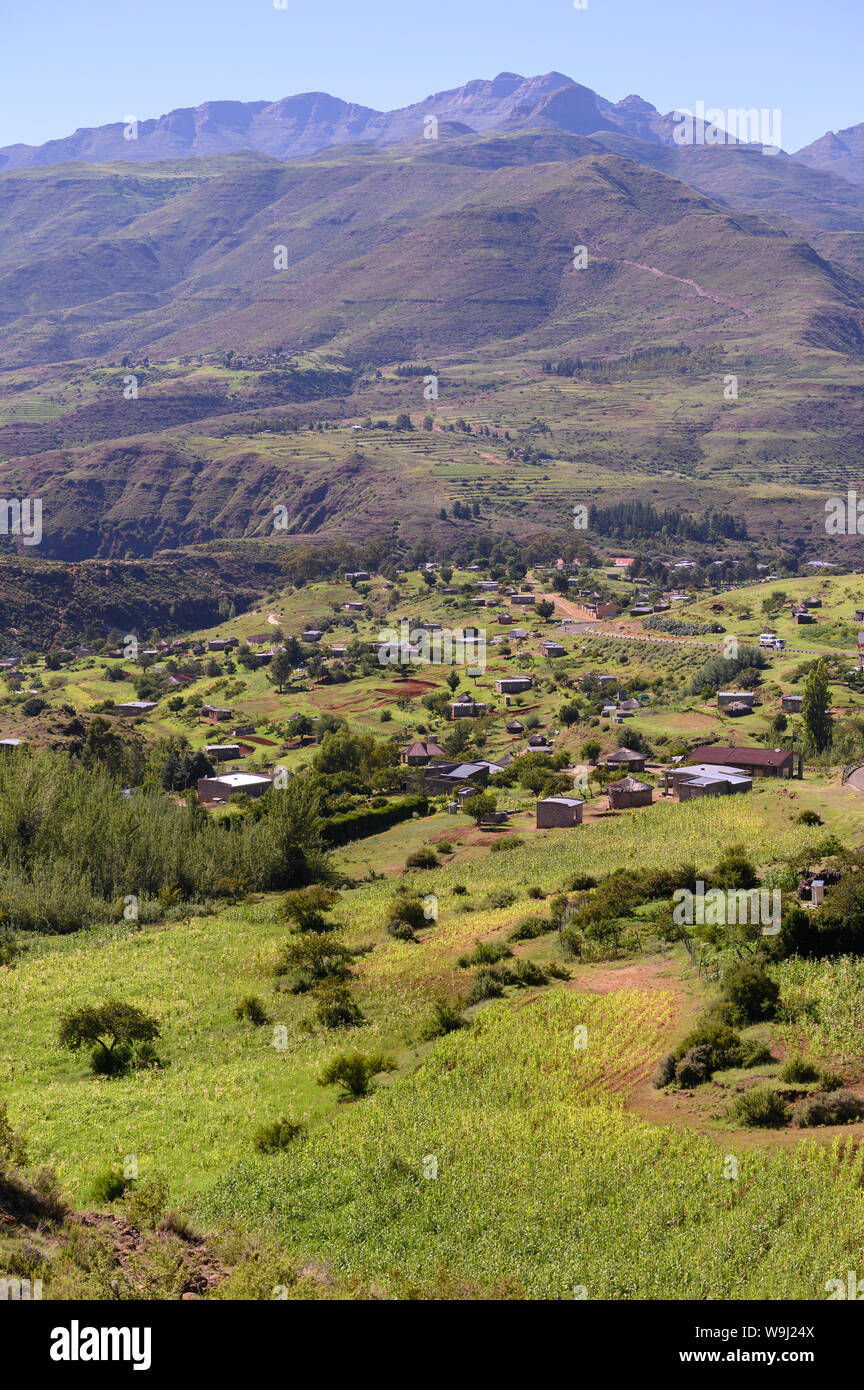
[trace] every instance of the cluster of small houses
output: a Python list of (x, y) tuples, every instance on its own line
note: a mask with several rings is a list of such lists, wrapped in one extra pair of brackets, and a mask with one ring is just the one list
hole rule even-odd
[[(761, 702), (757, 692), (747, 691), (719, 691), (717, 698), (717, 706), (726, 714), (733, 717), (750, 714)], [(803, 705), (803, 696), (799, 694), (788, 694), (781, 697), (782, 710), (787, 713), (800, 713)]]
[[(663, 794), (673, 792), (680, 802), (702, 797), (743, 793), (752, 789), (754, 777), (803, 777), (803, 758), (791, 750), (703, 745), (693, 749), (688, 762), (663, 770)], [(447, 759), (443, 749), (436, 742), (416, 741), (403, 750), (402, 759), (407, 766), (420, 770), (415, 789), (429, 795), (449, 795), (448, 810), (455, 814), (469, 798), (488, 785), (490, 777), (512, 763), (515, 755), (506, 752), (497, 762), (485, 760), (462, 762)], [(625, 810), (653, 804), (654, 787), (633, 775), (646, 772), (647, 754), (621, 747), (604, 759), (607, 770), (627, 774), (607, 786), (609, 810)], [(559, 795), (542, 798), (536, 804), (536, 828), (570, 827), (581, 824), (585, 802), (582, 798)], [(528, 751), (551, 751), (543, 734), (529, 737)], [(490, 821), (503, 822), (514, 812), (500, 811), (490, 814)]]

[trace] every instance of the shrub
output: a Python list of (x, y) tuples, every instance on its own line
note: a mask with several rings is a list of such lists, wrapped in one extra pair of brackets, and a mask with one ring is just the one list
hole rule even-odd
[(287, 892), (282, 896), (279, 906), (286, 919), (293, 922), (299, 931), (325, 932), (333, 929), (333, 923), (328, 921), (325, 916), (338, 900), (338, 893), (319, 884)]
[(316, 988), (316, 1007), (315, 1014), (317, 1021), (329, 1028), (336, 1028), (357, 1026), (363, 1022), (362, 1012), (345, 984), (327, 981)]
[(547, 918), (528, 915), (519, 919), (519, 920), (509, 934), (508, 941), (515, 942), (534, 939), (554, 930), (554, 923)]
[(689, 1050), (703, 1046), (710, 1047), (710, 1068), (712, 1072), (730, 1065), (737, 1065), (740, 1057), (740, 1036), (721, 1018), (706, 1015), (675, 1049), (676, 1059), (682, 1059)]
[(689, 1048), (675, 1066), (675, 1079), (683, 1087), (693, 1087), (709, 1080), (711, 1075), (712, 1049), (707, 1043)]
[(13, 1130), (8, 1119), (7, 1105), (6, 1101), (0, 1101), (0, 1176), (10, 1168), (22, 1168), (27, 1162), (27, 1149), (23, 1137)]
[(487, 942), (477, 941), (473, 952), (458, 957), (458, 965), (462, 968), (468, 968), (472, 966), (494, 964), (501, 960), (512, 956), (512, 952), (506, 944), (499, 941)]
[(17, 938), (12, 935), (0, 932), (0, 967), (12, 967), (22, 952), (22, 947)]
[(155, 1175), (138, 1187), (132, 1188), (126, 1194), (125, 1207), (126, 1215), (130, 1224), (140, 1229), (155, 1228), (163, 1214), (167, 1203), (169, 1187), (166, 1179), (160, 1175)]
[(576, 874), (571, 881), (570, 886), (571, 891), (587, 891), (597, 886), (597, 879), (591, 875), (585, 874)]
[(818, 1076), (817, 1068), (811, 1063), (800, 1057), (791, 1057), (784, 1064), (779, 1074), (781, 1081), (792, 1083), (805, 1083), (815, 1081)]
[(740, 845), (726, 847), (721, 858), (710, 873), (711, 887), (723, 889), (749, 889), (755, 887), (759, 882), (755, 867), (747, 857), (744, 847)]
[(298, 1122), (282, 1117), (275, 1121), (261, 1125), (256, 1131), (253, 1140), (254, 1149), (261, 1153), (273, 1153), (286, 1148), (303, 1133), (303, 1125)]
[(512, 969), (513, 983), (519, 988), (538, 987), (548, 985), (548, 979), (545, 973), (536, 963), (526, 960), (519, 960)]
[(498, 975), (487, 969), (479, 971), (477, 975), (473, 978), (465, 997), (466, 1005), (472, 1005), (487, 999), (503, 996), (503, 985)]
[(468, 891), (467, 887), (462, 884), (457, 884), (453, 886), (452, 891), (454, 895), (461, 896), (466, 895)]
[(487, 894), (481, 905), (484, 910), (492, 910), (511, 906), (516, 900), (516, 895), (513, 890), (504, 888), (493, 891)]
[(409, 922), (399, 919), (388, 921), (386, 929), (389, 935), (398, 940), (417, 942), (417, 937), (413, 927)]
[(551, 962), (545, 966), (546, 974), (551, 978), (565, 980), (571, 979), (571, 971), (563, 964), (556, 962)]
[(426, 916), (423, 899), (416, 895), (405, 892), (401, 892), (388, 904), (386, 912), (386, 922), (388, 931), (391, 923), (397, 922), (406, 923), (415, 931), (429, 926), (430, 922)]
[(430, 869), (439, 867), (440, 861), (436, 853), (430, 847), (423, 847), (409, 854), (406, 860), (406, 868), (411, 869)]
[(130, 1182), (119, 1170), (108, 1167), (97, 1174), (92, 1183), (90, 1195), (93, 1202), (100, 1206), (109, 1205), (125, 1195), (130, 1186)]
[(527, 898), (534, 900), (541, 900), (545, 899), (546, 895), (540, 887), (536, 885), (532, 885), (527, 890)]
[(318, 1084), (324, 1086), (336, 1085), (352, 1096), (361, 1097), (368, 1093), (372, 1077), (382, 1072), (394, 1070), (396, 1065), (392, 1059), (382, 1053), (366, 1054), (356, 1051), (351, 1053), (337, 1054), (324, 1068), (318, 1078)]
[(670, 1052), (661, 1059), (652, 1079), (652, 1085), (657, 1089), (667, 1086), (675, 1079), (676, 1069), (676, 1058), (674, 1053)]
[(722, 976), (721, 989), (724, 999), (733, 1005), (739, 1017), (744, 1021), (755, 1022), (772, 1017), (775, 1012), (780, 991), (778, 985), (768, 974), (763, 964), (757, 960), (740, 960), (727, 967)]
[(274, 976), (278, 979), (287, 975), (291, 977), (288, 987), (292, 993), (304, 993), (326, 980), (344, 981), (349, 976), (352, 951), (332, 935), (311, 932), (306, 935), (296, 935), (288, 940), (280, 951), (273, 968)]
[(266, 1010), (261, 1000), (254, 996), (245, 996), (234, 1009), (234, 1017), (239, 1021), (248, 1021), (257, 1027), (266, 1024), (270, 1021)]
[(770, 1048), (766, 1045), (754, 1039), (747, 1039), (742, 1041), (740, 1046), (739, 1065), (744, 1068), (750, 1068), (769, 1063), (773, 1060)]
[(833, 1092), (842, 1088), (844, 1084), (842, 1076), (838, 1073), (826, 1069), (818, 1074), (818, 1079), (821, 1090), (825, 1092)]
[(501, 852), (517, 848), (525, 843), (523, 838), (516, 835), (508, 835), (493, 842), (490, 848), (490, 852)]
[(781, 1126), (787, 1122), (788, 1116), (785, 1104), (777, 1092), (767, 1087), (759, 1086), (747, 1090), (737, 1097), (730, 1108), (729, 1115), (732, 1120), (747, 1127), (764, 1127), (773, 1128)]
[(421, 1025), (420, 1035), (423, 1040), (429, 1041), (458, 1030), (466, 1026), (458, 1008), (445, 1001), (437, 1001), (434, 1005), (431, 1016)]
[(822, 825), (823, 822), (820, 816), (814, 811), (809, 809), (801, 812), (795, 819), (795, 824), (806, 826)]
[(802, 1101), (796, 1111), (796, 1117), (801, 1127), (813, 1127), (821, 1125), (852, 1123), (860, 1119), (864, 1110), (861, 1100), (851, 1090), (839, 1089), (829, 1093), (815, 1093)]
[(439, 840), (436, 847), (439, 854), (453, 854), (453, 843), (447, 840)]

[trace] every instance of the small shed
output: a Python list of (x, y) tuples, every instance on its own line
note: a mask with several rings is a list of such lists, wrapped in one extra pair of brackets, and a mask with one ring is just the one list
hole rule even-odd
[(208, 758), (212, 761), (217, 762), (230, 761), (239, 758), (241, 755), (240, 745), (236, 743), (224, 744), (206, 745), (204, 750)]
[(528, 676), (509, 676), (500, 678), (495, 681), (495, 690), (501, 694), (516, 694), (530, 691), (532, 687), (532, 678)]
[(734, 704), (743, 704), (751, 707), (755, 704), (757, 697), (755, 692), (739, 691), (719, 691), (717, 697), (717, 706), (722, 709), (727, 709)]
[(630, 775), (608, 786), (608, 800), (610, 809), (617, 810), (653, 804), (653, 789), (651, 785), (640, 781)]
[(625, 767), (632, 772), (641, 772), (645, 770), (648, 755), (625, 748), (619, 748), (616, 752), (606, 757), (605, 762), (606, 767), (617, 768)]
[(566, 828), (581, 824), (584, 803), (581, 799), (559, 796), (538, 800), (536, 807), (536, 828)]

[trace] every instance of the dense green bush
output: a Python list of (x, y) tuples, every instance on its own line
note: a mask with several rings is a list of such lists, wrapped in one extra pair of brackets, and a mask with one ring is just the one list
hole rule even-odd
[(756, 1086), (738, 1095), (729, 1110), (730, 1118), (740, 1124), (750, 1127), (778, 1127), (786, 1124), (788, 1117), (786, 1106), (777, 1092), (768, 1087)]
[(482, 1001), (503, 996), (504, 986), (498, 974), (489, 969), (485, 969), (478, 972), (472, 980), (465, 997), (465, 1002), (469, 1006)]
[(168, 1181), (161, 1175), (155, 1174), (139, 1186), (132, 1187), (126, 1192), (125, 1205), (126, 1216), (130, 1224), (141, 1229), (154, 1229), (164, 1215), (169, 1193)]
[(769, 975), (763, 963), (757, 959), (735, 961), (724, 970), (721, 982), (722, 997), (733, 1006), (740, 1021), (752, 1023), (773, 1017), (779, 997), (779, 986)]
[(99, 1172), (94, 1179), (90, 1191), (90, 1198), (98, 1206), (109, 1205), (123, 1196), (131, 1186), (131, 1181), (125, 1177), (119, 1170), (109, 1167)]
[(398, 940), (417, 942), (417, 937), (414, 927), (407, 921), (397, 919), (388, 921), (386, 929), (389, 935)]
[(766, 1044), (754, 1039), (744, 1039), (740, 1045), (739, 1066), (746, 1068), (751, 1068), (769, 1063), (773, 1060), (771, 1050)]
[(260, 1125), (253, 1136), (253, 1145), (256, 1151), (263, 1153), (275, 1153), (288, 1147), (303, 1133), (304, 1127), (301, 1123), (282, 1117), (275, 1121)]
[(504, 942), (498, 941), (487, 942), (477, 941), (474, 950), (470, 953), (461, 955), (458, 959), (458, 965), (462, 968), (467, 968), (477, 965), (491, 965), (512, 956), (512, 951)]
[(440, 866), (440, 861), (436, 853), (430, 847), (423, 847), (407, 855), (406, 868), (411, 869), (432, 869)]
[(249, 995), (244, 997), (234, 1009), (234, 1017), (239, 1021), (247, 1021), (256, 1026), (261, 1026), (269, 1022), (269, 1016), (261, 1000), (254, 996)]
[(844, 1084), (843, 1078), (839, 1073), (829, 1070), (820, 1071), (817, 1078), (822, 1091), (827, 1092), (833, 1092), (842, 1088)]
[(196, 805), (184, 806), (154, 788), (135, 788), (130, 796), (122, 796), (120, 783), (100, 764), (85, 768), (56, 752), (36, 752), (27, 757), (8, 756), (0, 761), (0, 917), (8, 931), (69, 932), (94, 922), (111, 920), (114, 902), (132, 897), (139, 903), (171, 893), (179, 901), (213, 897), (220, 880), (258, 890), (294, 887), (322, 876), (325, 866), (313, 779), (302, 776), (293, 777), (286, 788), (262, 798), (254, 818), (213, 819)]
[(328, 980), (315, 988), (316, 1004), (315, 1016), (320, 1023), (331, 1029), (358, 1026), (363, 1022), (363, 1015), (346, 984)]
[(507, 888), (493, 890), (486, 895), (481, 904), (482, 910), (493, 910), (507, 907), (512, 905), (516, 900), (516, 893), (512, 890)]
[(739, 1064), (741, 1043), (740, 1036), (722, 1018), (712, 1014), (706, 1014), (675, 1049), (676, 1060), (682, 1059), (690, 1049), (705, 1046), (710, 1049), (710, 1071), (714, 1071)]
[(325, 1086), (337, 1085), (353, 1097), (361, 1097), (367, 1095), (372, 1077), (382, 1072), (395, 1070), (395, 1062), (388, 1056), (380, 1053), (366, 1054), (356, 1052), (337, 1054), (323, 1069), (318, 1078), (318, 1084)]
[(357, 839), (365, 838), (379, 833), (416, 815), (425, 816), (429, 808), (427, 797), (415, 796), (396, 800), (382, 807), (361, 808), (331, 817), (322, 824), (323, 841), (329, 846), (336, 847)]
[(332, 934), (310, 933), (301, 935), (297, 933), (281, 947), (273, 966), (273, 974), (279, 982), (288, 977), (287, 989), (296, 994), (304, 993), (326, 980), (344, 981), (349, 977), (353, 952)]
[(548, 984), (548, 977), (536, 963), (523, 959), (516, 962), (511, 971), (512, 979), (517, 988), (541, 987)]
[(508, 941), (515, 942), (533, 939), (555, 930), (555, 922), (545, 917), (527, 915), (519, 919), (509, 934)]
[(818, 1076), (817, 1068), (811, 1063), (800, 1057), (790, 1057), (781, 1068), (779, 1076), (782, 1081), (790, 1083), (807, 1083), (817, 1080)]
[(443, 1000), (439, 1000), (435, 1004), (431, 1014), (421, 1027), (420, 1034), (422, 1039), (427, 1041), (444, 1036), (466, 1026), (459, 1007)]
[(406, 890), (401, 890), (388, 905), (385, 914), (385, 924), (389, 932), (393, 923), (399, 922), (408, 924), (413, 931), (421, 930), (432, 925), (432, 921), (427, 916), (423, 898)]

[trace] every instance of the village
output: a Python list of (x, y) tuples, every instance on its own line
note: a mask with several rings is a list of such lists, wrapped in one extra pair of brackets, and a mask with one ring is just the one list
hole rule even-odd
[[(630, 577), (633, 558), (615, 556), (585, 581), (577, 561), (536, 568), (514, 583), (430, 563), (416, 573), (397, 571), (391, 579), (362, 570), (272, 596), (272, 609), (235, 618), (208, 632), (142, 642), (128, 634), (46, 658), (6, 656), (0, 662), (7, 713), (18, 710), (16, 726), (0, 743), (7, 752), (41, 741), (29, 732), (61, 708), (82, 726), (95, 717), (167, 751), (186, 749), (196, 768), (192, 781), (162, 783), (183, 796), (192, 787), (201, 806), (213, 814), (257, 799), (311, 762), (324, 734), (340, 727), (374, 732), (387, 748), (386, 798), (420, 799), (429, 813), (472, 818), (477, 826), (558, 831), (656, 805), (750, 792), (756, 779), (803, 779), (800, 681), (806, 661), (775, 629), (826, 622), (845, 635), (864, 619), (864, 606), (849, 605), (842, 576), (820, 578), (821, 594), (796, 595), (806, 580), (780, 581), (771, 573), (751, 589), (651, 590)], [(691, 679), (714, 653), (721, 659), (740, 642), (741, 650), (757, 650), (761, 669), (730, 660), (729, 672), (742, 671), (743, 686), (693, 692)], [(861, 641), (849, 688), (834, 684), (831, 701), (850, 715), (863, 706), (855, 677), (864, 651)], [(749, 631), (730, 637), (726, 623), (693, 621), (707, 611), (752, 612)], [(650, 626), (674, 608), (687, 635)], [(835, 683), (842, 667), (842, 652), (828, 650)], [(759, 609), (740, 601), (752, 591), (762, 597)], [(132, 683), (136, 698), (117, 697), (118, 687)], [(771, 610), (769, 630), (759, 618)]]

